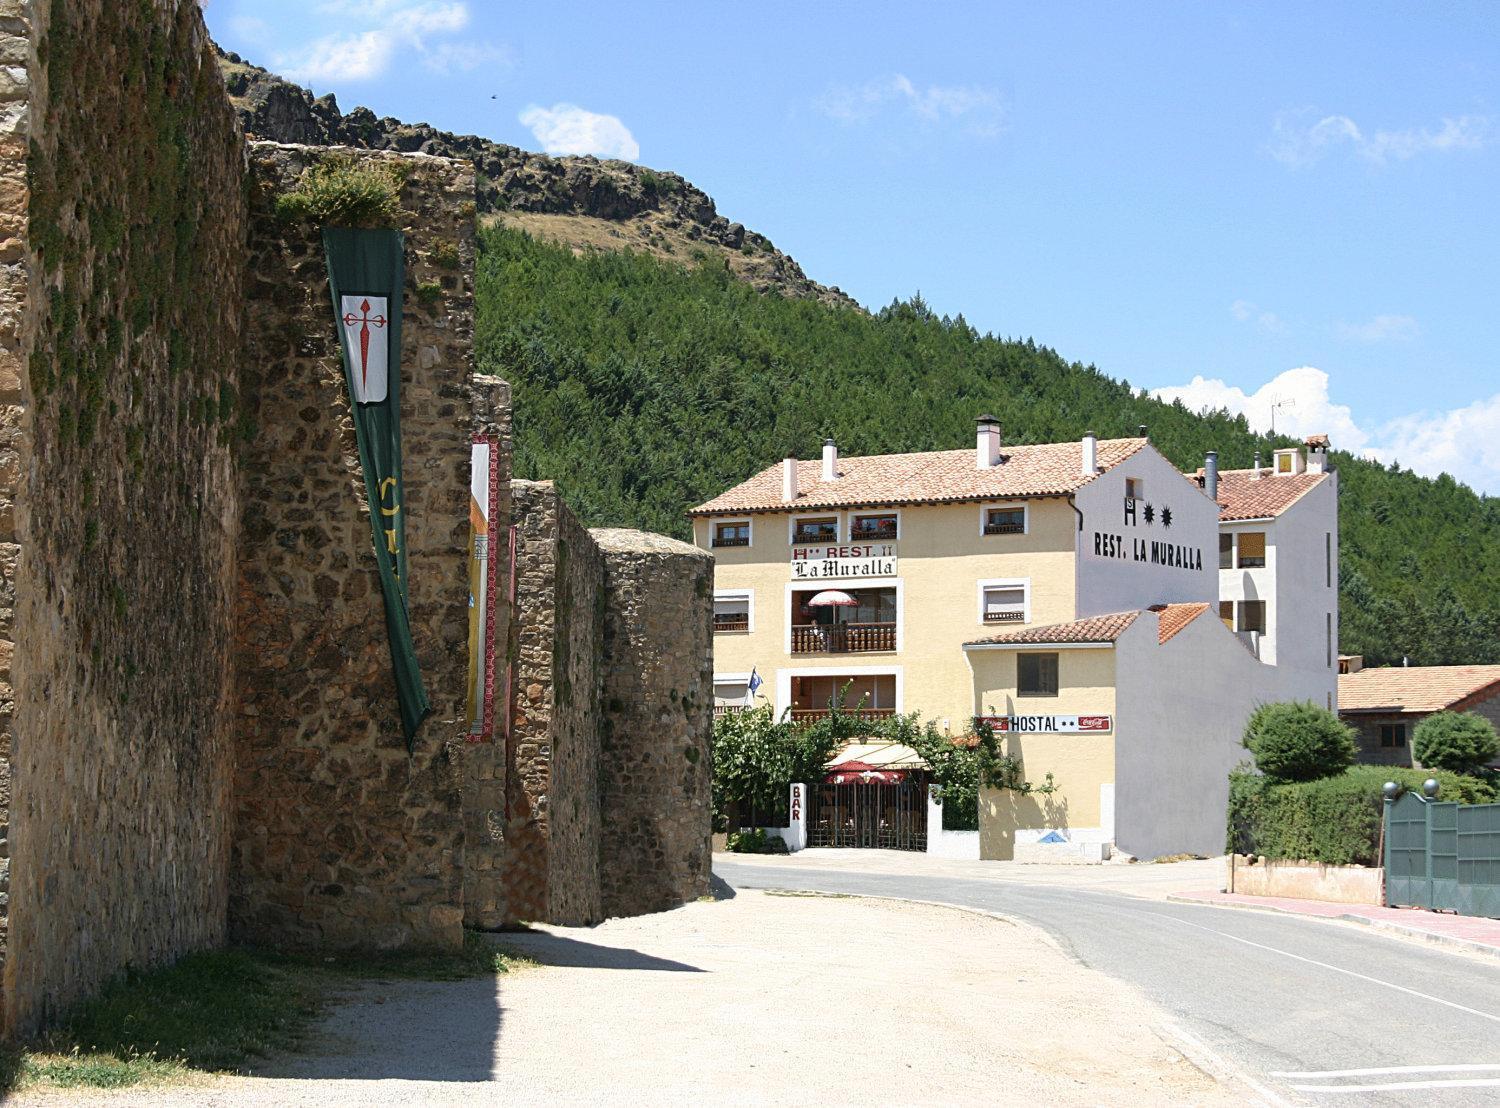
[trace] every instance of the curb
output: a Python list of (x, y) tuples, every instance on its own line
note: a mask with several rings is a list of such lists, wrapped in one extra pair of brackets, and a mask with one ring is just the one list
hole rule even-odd
[(1248, 904), (1213, 901), (1182, 894), (1169, 894), (1166, 898), (1169, 902), (1219, 908), (1256, 911), (1315, 921), (1355, 923), (1399, 937), (1421, 941), (1431, 945), (1500, 960), (1500, 946), (1447, 935), (1417, 927), (1413, 927), (1350, 913), (1342, 913), (1336, 916), (1324, 916), (1298, 912), (1272, 905)]

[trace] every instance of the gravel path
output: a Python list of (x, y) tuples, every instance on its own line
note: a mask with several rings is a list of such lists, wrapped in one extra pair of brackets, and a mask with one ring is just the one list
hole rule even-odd
[(22, 1098), (24, 1103), (265, 1105), (595, 1103), (1106, 1103), (1228, 1103), (1232, 1096), (1156, 1037), (1159, 1013), (1134, 990), (1068, 959), (1037, 929), (956, 910), (862, 898), (782, 895), (747, 890), (730, 899), (584, 929), (546, 928), (502, 940), (546, 964), (493, 981), (375, 985), (363, 988), (328, 1017), (309, 1053), (276, 1060), (255, 1077), (210, 1079), (194, 1087)]

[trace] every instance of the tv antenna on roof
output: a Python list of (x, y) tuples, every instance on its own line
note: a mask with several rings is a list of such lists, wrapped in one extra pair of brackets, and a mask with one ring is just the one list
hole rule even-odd
[(1276, 414), (1278, 410), (1295, 406), (1295, 398), (1276, 398), (1271, 401), (1270, 408), (1270, 435), (1275, 436), (1275, 426)]

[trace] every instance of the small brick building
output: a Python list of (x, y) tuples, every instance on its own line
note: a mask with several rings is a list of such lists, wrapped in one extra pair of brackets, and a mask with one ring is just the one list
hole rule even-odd
[(1357, 730), (1358, 762), (1408, 766), (1416, 764), (1411, 745), (1414, 728), (1426, 717), (1438, 711), (1470, 711), (1484, 717), (1500, 729), (1500, 665), (1399, 667), (1364, 669), (1339, 674), (1338, 700), (1340, 717)]

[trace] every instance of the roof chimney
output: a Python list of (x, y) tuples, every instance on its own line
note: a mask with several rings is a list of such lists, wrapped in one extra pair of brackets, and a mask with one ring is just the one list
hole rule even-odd
[(1204, 491), (1211, 500), (1217, 501), (1218, 483), (1218, 457), (1216, 451), (1208, 451), (1205, 456), (1204, 477)]
[(834, 439), (830, 437), (824, 439), (822, 459), (822, 470), (821, 481), (826, 482), (832, 482), (838, 480), (838, 454)]
[(789, 455), (783, 461), (783, 484), (782, 497), (783, 501), (788, 503), (796, 501), (799, 495), (798, 480), (798, 464), (795, 455)]
[(1306, 457), (1306, 470), (1310, 473), (1324, 473), (1328, 471), (1328, 459), (1329, 441), (1327, 435), (1320, 434), (1311, 436), (1306, 441), (1307, 452)]
[(1081, 469), (1082, 475), (1092, 477), (1098, 472), (1097, 453), (1097, 438), (1093, 431), (1087, 431), (1081, 439), (1082, 448)]
[(1253, 465), (1251, 476), (1251, 480), (1258, 480), (1261, 476), (1261, 454), (1259, 450), (1255, 450)]
[(1001, 432), (999, 421), (991, 415), (983, 415), (977, 418), (976, 457), (976, 468), (981, 469), (995, 468), (1000, 462)]

